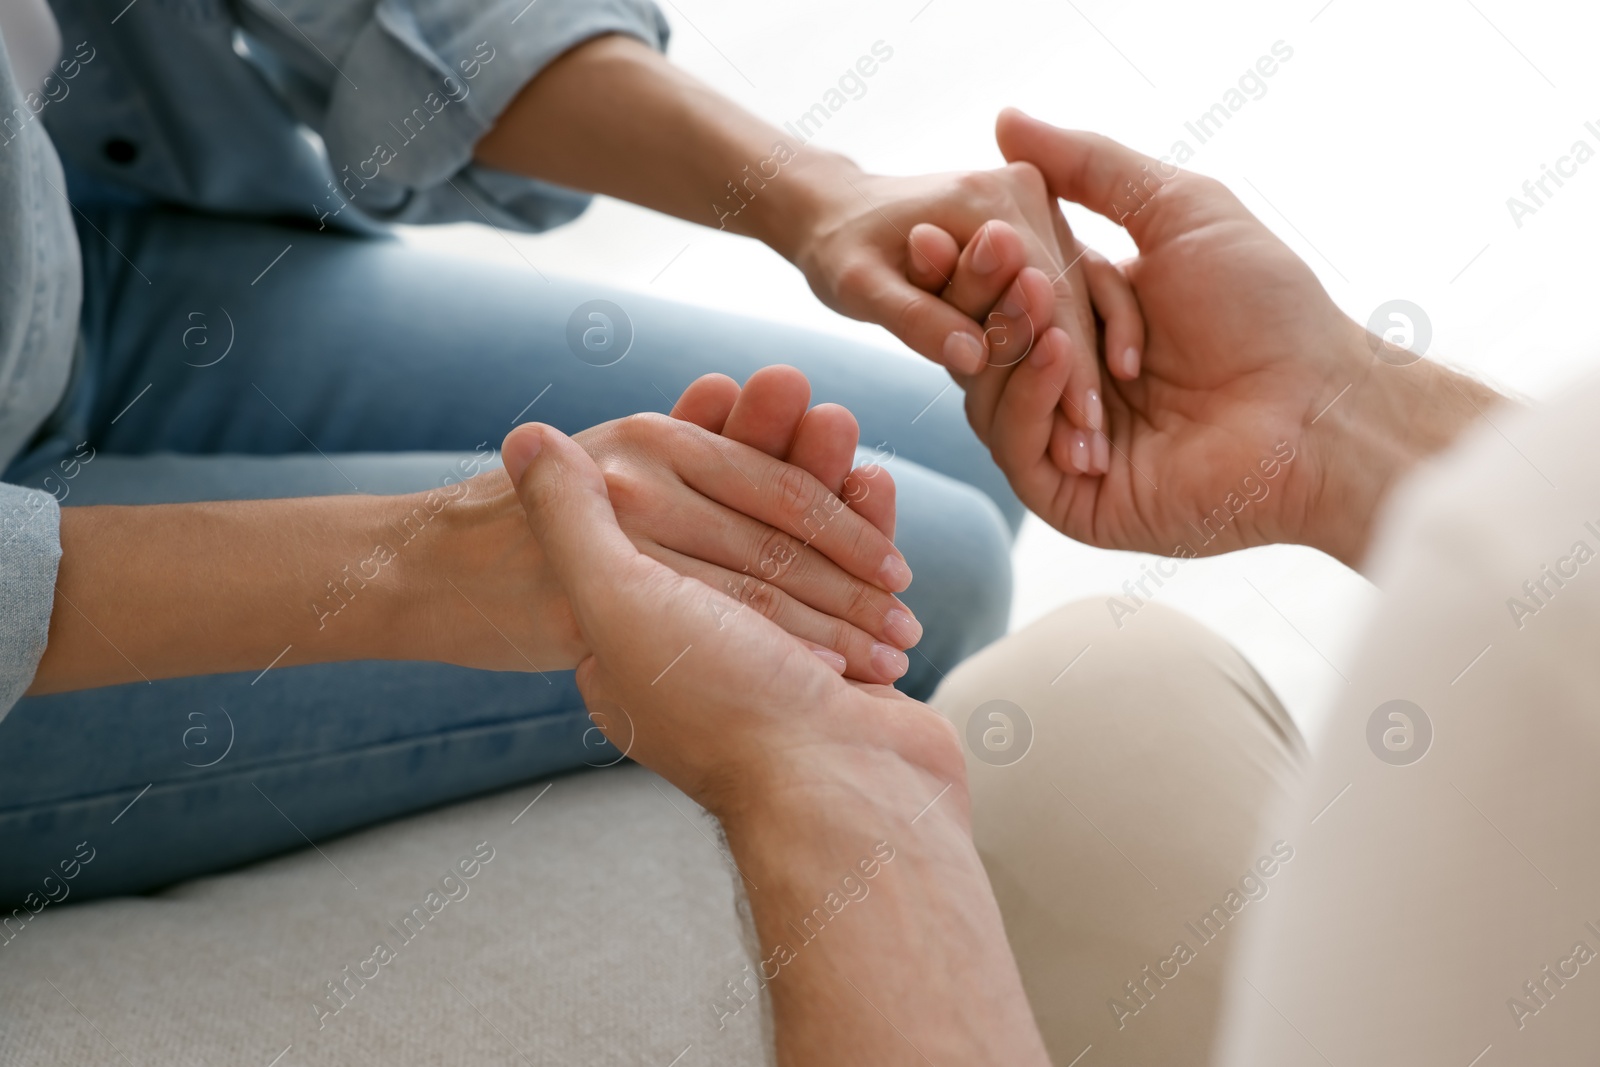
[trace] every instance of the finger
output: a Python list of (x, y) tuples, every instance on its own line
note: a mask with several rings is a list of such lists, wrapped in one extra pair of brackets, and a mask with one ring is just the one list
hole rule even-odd
[(697, 433), (683, 438), (682, 447), (673, 448), (672, 463), (685, 483), (701, 494), (815, 548), (849, 574), (894, 593), (910, 585), (911, 573), (902, 555), (882, 532), (847, 506), (843, 500), (806, 471), (760, 453), (726, 437)]
[(961, 251), (960, 246), (950, 234), (936, 225), (924, 223), (913, 227), (908, 238), (908, 279), (918, 287), (932, 293), (940, 293), (949, 284)]
[(1044, 175), (1052, 195), (1078, 203), (1124, 226), (1143, 251), (1176, 234), (1176, 222), (1191, 227), (1196, 218), (1191, 209), (1201, 208), (1208, 212), (1233, 213), (1238, 202), (1228, 194), (1218, 197), (1212, 184), (1098, 134), (1056, 128), (1013, 109), (1004, 110), (997, 121), (997, 141), (1006, 159), (1031, 161)]
[(775, 365), (759, 369), (748, 378), (722, 428), (722, 436), (780, 459), (787, 456), (810, 399), (810, 385), (803, 373), (789, 365)]
[(1038, 268), (1024, 267), (1016, 277), (1001, 300), (986, 317), (986, 368), (1003, 368), (1019, 365), (1045, 330), (1056, 324), (1055, 319), (1061, 298), (1058, 284)]
[(676, 487), (683, 496), (667, 505), (681, 519), (663, 536), (663, 524), (654, 524), (650, 540), (665, 548), (768, 585), (824, 615), (842, 621), (897, 648), (908, 648), (921, 638), (921, 628), (906, 605), (896, 596), (853, 576), (800, 539), (708, 499), (686, 487)]
[(1091, 437), (1087, 432), (1074, 427), (1066, 417), (1057, 412), (1054, 421), (1050, 446), (1051, 459), (1059, 469), (1067, 474), (1090, 475), (1094, 465)]
[(837, 674), (843, 675), (847, 668), (847, 663), (843, 656), (829, 649), (806, 642), (811, 651), (822, 659), (824, 663)]
[(842, 496), (853, 510), (892, 540), (895, 534), (897, 517), (896, 506), (896, 484), (887, 469), (875, 463), (859, 466), (846, 477)]
[(1072, 344), (1066, 333), (1057, 327), (1047, 331), (1025, 361), (1011, 375), (997, 407), (995, 427), (990, 446), (994, 458), (1022, 499), (1053, 499), (1065, 472), (1052, 459), (1052, 439), (1059, 420), (1058, 401), (1073, 372)]
[(1050, 451), (1052, 460), (1063, 473), (1091, 477), (1100, 477), (1110, 472), (1111, 448), (1109, 438), (1103, 433), (1090, 433), (1073, 427), (1068, 419), (1057, 411), (1052, 432)]
[(593, 596), (604, 603), (603, 584), (619, 581), (643, 559), (618, 525), (601, 472), (582, 447), (551, 426), (529, 422), (513, 429), (502, 442), (502, 462), (527, 513), (529, 526), (559, 582), (576, 604)]
[(1079, 342), (1069, 334), (1069, 358), (1065, 384), (1059, 395), (1059, 409), (1074, 428), (1084, 432), (1086, 441), (1091, 441), (1095, 435), (1106, 429), (1106, 408), (1103, 400), (1101, 366), (1094, 341)]
[(773, 622), (810, 647), (828, 649), (844, 660), (844, 675), (857, 680), (890, 683), (902, 676), (910, 666), (907, 655), (897, 647), (880, 639), (876, 632), (816, 609), (793, 596), (775, 582), (764, 581), (751, 574), (718, 566), (700, 558), (657, 545), (646, 549), (647, 554), (684, 575), (701, 580), (734, 601), (735, 606), (717, 619), (719, 629), (734, 624), (739, 611), (751, 611)]
[(737, 382), (725, 375), (713, 373), (702, 376), (687, 387), (670, 412), (671, 417), (695, 424), (713, 433), (721, 433), (728, 417), (740, 395), (740, 388)]
[(957, 374), (968, 375), (976, 372), (983, 363), (982, 331), (976, 323), (936, 295), (919, 289), (902, 275), (885, 267), (856, 282), (858, 290), (851, 302), (851, 315), (883, 324), (911, 349)]
[(1051, 319), (1055, 294), (1048, 277), (1040, 270), (1030, 267), (1023, 270), (991, 317), (994, 324), (989, 327), (990, 362), (982, 373), (966, 384), (965, 403), (968, 420), (980, 440), (989, 443), (997, 405), (1006, 386), (1012, 369), (1022, 363)]
[(1088, 252), (1083, 261), (1085, 276), (1094, 307), (1104, 324), (1102, 332), (1106, 365), (1114, 377), (1124, 380), (1137, 378), (1145, 339), (1143, 315), (1131, 285), (1122, 271), (1097, 253)]
[(984, 224), (962, 252), (949, 286), (941, 294), (946, 301), (974, 319), (984, 321), (1027, 262), (1027, 249), (1022, 237), (1010, 224), (999, 219)]
[[(1101, 366), (1099, 359), (1085, 347), (1070, 343), (1069, 366), (1066, 383), (1059, 396), (1058, 410), (1075, 432), (1072, 438), (1074, 449), (1071, 455), (1076, 459), (1080, 454), (1087, 458), (1088, 467), (1080, 472), (1095, 475), (1105, 473), (1105, 469), (1096, 458), (1103, 453), (1096, 450), (1096, 441), (1108, 445), (1107, 435), (1109, 431), (1106, 410), (1100, 390), (1102, 385)], [(1107, 455), (1110, 449), (1106, 447), (1102, 450)]]
[(787, 456), (779, 457), (811, 474), (836, 495), (843, 495), (845, 480), (850, 471), (859, 437), (859, 427), (853, 413), (838, 404), (822, 404), (813, 408), (802, 417)]

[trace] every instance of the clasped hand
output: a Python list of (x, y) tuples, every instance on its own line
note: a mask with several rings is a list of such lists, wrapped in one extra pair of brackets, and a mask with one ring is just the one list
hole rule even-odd
[[(897, 593), (910, 585), (911, 571), (894, 545), (895, 493), (892, 477), (874, 464), (852, 469), (859, 430), (853, 416), (836, 404), (807, 409), (810, 385), (792, 368), (770, 367), (756, 373), (743, 389), (722, 375), (704, 377), (688, 389), (670, 415), (640, 414), (587, 429), (573, 437), (599, 470), (617, 524), (640, 555), (719, 592), (736, 609), (771, 619), (832, 670), (863, 682), (892, 683), (906, 672), (906, 650), (920, 640), (921, 626)], [(438, 635), (448, 661), (492, 669), (549, 671), (574, 667), (590, 651), (566, 587), (538, 542), (528, 535), (527, 518), (503, 469), (472, 478), (467, 495), (444, 513), (458, 528), (459, 558), (438, 597), (489, 618), (504, 641), (466, 640), (478, 627)]]

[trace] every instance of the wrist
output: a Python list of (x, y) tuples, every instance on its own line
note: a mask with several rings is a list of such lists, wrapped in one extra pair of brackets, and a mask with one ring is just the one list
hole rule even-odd
[(814, 237), (827, 226), (827, 220), (848, 210), (851, 200), (859, 201), (859, 194), (851, 187), (864, 177), (864, 171), (845, 155), (817, 148), (788, 146), (793, 153), (780, 172), (759, 191), (766, 204), (752, 198), (748, 209), (741, 214), (748, 219), (744, 232), (763, 241), (786, 259), (797, 264)]
[[(448, 487), (416, 493), (372, 498), (364, 522), (363, 551), (347, 571), (371, 583), (357, 590), (358, 597), (371, 591), (373, 603), (361, 613), (369, 657), (388, 660), (453, 661), (443, 640), (459, 630), (445, 579), (462, 565), (458, 559), (471, 539), (464, 532), (477, 524), (463, 520), (466, 482)], [(328, 605), (337, 610), (339, 602), (330, 599)]]
[(1383, 342), (1353, 325), (1344, 364), (1351, 369), (1351, 389), (1308, 431), (1307, 442), (1324, 476), (1307, 528), (1312, 534), (1301, 539), (1356, 568), (1370, 546), (1375, 520), (1391, 490), (1417, 465), (1450, 447), (1477, 417), (1504, 398), (1487, 387), (1435, 362), (1422, 359), (1399, 366), (1375, 356)]
[(958, 736), (947, 720), (927, 706), (898, 696), (880, 697), (852, 687), (835, 705), (805, 717), (806, 735), (761, 748), (739, 763), (741, 774), (729, 777), (705, 805), (723, 822), (732, 847), (759, 848), (762, 843), (790, 839), (788, 831), (800, 825), (826, 826), (836, 818), (856, 828), (853, 836), (878, 834), (895, 827), (903, 828), (921, 814), (917, 824), (946, 824), (964, 834), (970, 833), (970, 813), (964, 755)]
[(576, 633), (563, 599), (550, 580), (543, 558), (528, 531), (525, 511), (503, 470), (495, 469), (433, 491), (389, 498), (381, 527), (393, 549), (398, 587), (385, 633), (390, 658), (436, 661), (481, 668), (522, 671), (568, 669), (576, 665), (578, 653), (562, 635)]

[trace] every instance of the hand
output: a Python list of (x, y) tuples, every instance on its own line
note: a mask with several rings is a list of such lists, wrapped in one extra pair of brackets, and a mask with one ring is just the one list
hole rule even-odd
[[(940, 299), (935, 293), (951, 282), (948, 272), (908, 249), (908, 234), (924, 223), (947, 234), (953, 248), (979, 238), (984, 222), (994, 219), (1008, 220), (1026, 243), (1027, 261), (1049, 265), (1056, 303), (1054, 319), (1068, 334), (1077, 350), (1091, 355), (1099, 351), (1093, 296), (1105, 318), (1134, 309), (1131, 297), (1116, 301), (1113, 290), (1126, 284), (1106, 274), (1092, 287), (1078, 254), (1083, 251), (1054, 206), (1037, 168), (1018, 162), (997, 170), (906, 178), (869, 176), (841, 161), (804, 172), (813, 190), (800, 234), (792, 248), (779, 247), (801, 268), (821, 301), (842, 314), (883, 325), (914, 350), (962, 377), (977, 374), (987, 362), (1014, 362), (1019, 342), (1010, 339), (1008, 351), (993, 351), (998, 338), (976, 322), (970, 310)], [(979, 275), (1004, 272), (1009, 249), (989, 247), (979, 240), (971, 264)]]
[[(1044, 173), (1052, 194), (1084, 205), (1126, 226), (1140, 253), (1122, 267), (1139, 301), (1148, 335), (1137, 380), (1112, 379), (1105, 398), (1113, 451), (1104, 477), (1083, 477), (1071, 464), (1054, 398), (1068, 380), (1064, 338), (1052, 337), (1015, 371), (974, 420), (1019, 494), (1042, 518), (1069, 535), (1095, 545), (1181, 555), (1210, 554), (1272, 542), (1311, 543), (1353, 564), (1365, 549), (1376, 504), (1408, 464), (1454, 437), (1468, 404), (1426, 400), (1448, 373), (1428, 363), (1401, 369), (1375, 359), (1366, 332), (1338, 310), (1309, 268), (1218, 183), (1151, 159), (1097, 135), (1057, 130), (1013, 111), (1001, 115), (997, 135), (1006, 158), (1031, 160)], [(1016, 280), (1032, 316), (1048, 315), (1037, 278), (1025, 273)]]
[(896, 518), (896, 486), (888, 472), (874, 463), (851, 469), (860, 429), (855, 417), (840, 404), (824, 404), (808, 409), (811, 386), (803, 374), (791, 366), (773, 365), (754, 372), (743, 388), (723, 374), (708, 374), (693, 382), (680, 397), (669, 414), (805, 470), (890, 539), (894, 537)]
[[(603, 469), (619, 520), (641, 551), (684, 574), (700, 579), (773, 620), (823, 653), (826, 660), (855, 679), (888, 683), (901, 676), (908, 666), (904, 653), (922, 634), (908, 608), (889, 592), (909, 585), (910, 573), (892, 543), (893, 493), (887, 473), (874, 478), (870, 522), (807, 472), (693, 425), (657, 415), (640, 415), (595, 427), (576, 438)], [(467, 497), (445, 512), (457, 537), (449, 537), (443, 575), (432, 581), (431, 596), (455, 609), (438, 615), (442, 631), (430, 636), (449, 650), (443, 659), (496, 669), (571, 669), (586, 651), (566, 597), (526, 530), (520, 507), (503, 471), (491, 471), (469, 481)], [(803, 418), (807, 396), (793, 391), (790, 371), (753, 380), (724, 419), (739, 433), (770, 418), (793, 429), (809, 420), (822, 432), (791, 433), (795, 451), (825, 472), (849, 463), (855, 444), (855, 421), (838, 409)], [(864, 475), (837, 475), (838, 488), (864, 498)], [(685, 395), (691, 405), (705, 405), (704, 387)], [(484, 638), (482, 621), (487, 619), (499, 636)]]
[(962, 776), (962, 759), (949, 726), (936, 712), (885, 687), (852, 685), (840, 678), (835, 664), (719, 588), (690, 578), (648, 554), (621, 528), (609, 497), (610, 485), (585, 449), (550, 427), (530, 423), (513, 429), (502, 448), (505, 471), (515, 485), (535, 545), (570, 606), (579, 644), (587, 650), (578, 668), (578, 684), (591, 710), (619, 707), (628, 714), (595, 716), (613, 742), (718, 815), (749, 799), (752, 791), (770, 799), (774, 783), (810, 781), (811, 769), (826, 779), (833, 772), (832, 758), (811, 758), (824, 749), (851, 750), (858, 757), (875, 749), (925, 763), (947, 782)]
[[(1061, 338), (1067, 354), (1061, 365), (1062, 388), (1057, 406), (1062, 416), (1060, 442), (1063, 469), (1096, 476), (1109, 471), (1111, 449), (1104, 401), (1107, 372), (1128, 381), (1138, 376), (1143, 340), (1143, 320), (1131, 289), (1121, 271), (1074, 238), (1057, 209), (1052, 209), (1058, 234), (1027, 239), (1003, 220), (987, 222), (964, 250), (943, 230), (924, 223), (910, 233), (912, 280), (933, 291), (941, 288), (931, 280), (945, 282), (940, 295), (962, 312), (991, 324), (985, 332), (989, 353), (985, 367), (975, 376), (955, 376), (964, 389), (969, 420), (986, 442), (995, 404), (1015, 368), (1027, 357), (1059, 314), (1060, 295), (1040, 264), (1054, 272), (1055, 253), (1037, 258), (1041, 244), (1074, 249), (1068, 258), (1079, 265), (1102, 323), (1100, 350)], [(1027, 270), (1031, 248), (1035, 264)]]
[[(955, 729), (932, 709), (883, 687), (852, 685), (764, 618), (639, 553), (616, 525), (601, 476), (580, 447), (547, 426), (522, 426), (505, 439), (503, 457), (526, 508), (530, 529), (567, 591), (590, 656), (578, 666), (577, 682), (594, 719), (614, 744), (682, 790), (721, 821), (734, 865), (748, 888), (763, 981), (771, 993), (775, 1043), (780, 1063), (900, 1063), (932, 1054), (942, 1062), (1047, 1063), (995, 901), (973, 842), (963, 756)], [(808, 949), (791, 927), (795, 914), (838, 926), (826, 952)], [(888, 1018), (898, 1018), (918, 1036), (912, 1047)], [(843, 910), (840, 889), (854, 901), (874, 901)]]

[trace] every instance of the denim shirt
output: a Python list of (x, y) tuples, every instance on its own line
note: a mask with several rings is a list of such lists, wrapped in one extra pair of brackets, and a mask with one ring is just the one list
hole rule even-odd
[[(18, 451), (62, 398), (70, 373), (81, 300), (81, 264), (61, 166), (39, 121), (12, 122), (0, 133), (0, 465)], [(59, 556), (59, 511), (54, 497), (41, 491), (0, 484), (0, 716), (11, 707), (29, 685), (45, 646)], [(29, 115), (43, 97), (18, 87), (4, 44), (0, 39), (0, 116)]]
[(82, 42), (98, 54), (70, 85), (84, 106), (66, 98), (43, 114), (58, 151), (72, 166), (170, 202), (222, 213), (318, 219), (322, 225), (364, 229), (376, 222), (482, 222), (521, 229), (545, 229), (576, 217), (588, 201), (578, 193), (471, 163), (472, 148), (515, 96), (544, 66), (580, 42), (605, 33), (623, 33), (664, 48), (668, 26), (648, 0), (137, 0), (51, 0), (68, 53)]
[[(651, 0), (137, 0), (50, 0), (63, 41), (62, 57), (39, 91), (21, 91), (0, 46), (0, 470), (13, 459), (61, 400), (72, 367), (82, 295), (81, 263), (59, 155), (79, 174), (139, 191), (153, 199), (218, 213), (313, 220), (320, 226), (372, 232), (387, 223), (481, 222), (527, 230), (545, 229), (576, 217), (588, 202), (582, 194), (472, 163), (473, 146), (521, 89), (547, 64), (583, 40), (619, 32), (661, 48), (668, 28)], [(60, 550), (58, 502), (48, 493), (0, 483), (0, 718), (28, 689), (45, 648)]]

